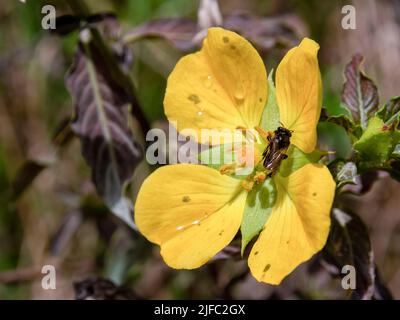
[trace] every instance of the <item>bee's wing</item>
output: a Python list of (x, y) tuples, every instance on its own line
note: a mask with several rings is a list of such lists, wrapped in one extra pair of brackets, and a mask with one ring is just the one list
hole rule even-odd
[(263, 153), (263, 164), (267, 169), (268, 165), (270, 165), (273, 160), (274, 156), (277, 152), (276, 144), (272, 142), (270, 142), (266, 148)]
[(287, 157), (286, 152), (288, 148), (281, 149), (277, 148), (275, 144), (270, 144), (268, 148), (264, 151), (263, 156), (265, 153), (263, 164), (265, 168), (272, 170), (276, 170), (279, 166), (282, 160), (283, 160)]

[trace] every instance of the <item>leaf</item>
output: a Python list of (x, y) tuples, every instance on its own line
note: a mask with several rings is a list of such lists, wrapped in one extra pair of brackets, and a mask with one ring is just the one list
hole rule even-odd
[(94, 44), (90, 43), (81, 43), (76, 53), (73, 66), (66, 80), (66, 84), (75, 101), (75, 110), (76, 116), (71, 129), (80, 137), (82, 146), (82, 153), (88, 164), (92, 169), (92, 179), (99, 194), (114, 213), (130, 225), (134, 226), (131, 215), (131, 202), (122, 195), (125, 184), (130, 180), (136, 166), (142, 158), (142, 152), (139, 146), (135, 141), (132, 133), (128, 125), (128, 96), (124, 90), (111, 76), (104, 58)]
[(382, 280), (379, 272), (376, 266), (375, 267), (375, 280), (374, 299), (379, 300), (393, 300), (393, 297), (390, 291), (386, 285), (384, 284)]
[(340, 94), (337, 94), (337, 92), (333, 92), (332, 90), (328, 90), (324, 92), (323, 104), (322, 111), (324, 111), (325, 110), (328, 117), (339, 117), (343, 116), (348, 118), (351, 119), (351, 113), (347, 107), (342, 103), (341, 104), (341, 99)]
[(130, 289), (120, 286), (118, 286), (110, 280), (96, 277), (90, 277), (80, 281), (73, 284), (75, 295), (75, 300), (133, 300), (138, 299), (137, 294)]
[(34, 160), (27, 160), (18, 171), (16, 176), (13, 181), (11, 185), (11, 192), (10, 199), (14, 201), (18, 198), (33, 181), (41, 171), (47, 167), (51, 163), (45, 163), (40, 161)]
[(356, 166), (353, 162), (347, 162), (341, 169), (338, 173), (336, 177), (336, 178), (338, 182), (337, 188), (339, 188), (344, 185), (347, 184), (356, 184), (357, 167)]
[[(55, 162), (55, 159), (51, 159), (30, 159), (26, 160), (18, 170), (15, 177), (11, 183), (11, 187), (10, 200), (15, 202), (32, 183), (41, 172), (50, 166)], [(53, 136), (52, 141), (54, 148), (55, 153), (54, 156), (56, 157), (58, 152), (61, 148), (65, 146), (72, 140), (73, 134), (70, 127), (70, 118), (68, 117), (62, 120), (56, 127), (57, 128), (55, 133)]]
[(400, 144), (397, 144), (394, 149), (392, 153), (392, 157), (399, 159), (400, 159)]
[(284, 15), (271, 18), (272, 17), (266, 17), (260, 18), (256, 16), (243, 14), (236, 14), (234, 15), (224, 16), (223, 23), (223, 27), (236, 32), (240, 34), (255, 45), (262, 55), (273, 48), (286, 47), (293, 47), (298, 43), (299, 39), (298, 31), (305, 30), (305, 24), (295, 15)]
[(344, 115), (339, 115), (341, 116), (332, 116), (327, 118), (326, 121), (330, 123), (333, 123), (342, 127), (348, 132), (351, 132), (353, 128), (353, 126), (352, 122), (349, 117), (348, 117)]
[(358, 153), (360, 163), (359, 166), (362, 171), (369, 169), (382, 168), (388, 168), (388, 162), (396, 146), (400, 141), (400, 132), (391, 128), (384, 124), (383, 120), (378, 117), (372, 117), (369, 121), (366, 129), (360, 139), (354, 144), (354, 148)]
[(83, 18), (82, 17), (66, 14), (67, 15), (62, 15), (57, 17), (56, 20), (56, 26), (58, 26), (54, 29), (50, 29), (50, 32), (57, 34), (61, 36), (65, 36), (79, 29), (83, 20)]
[(195, 44), (192, 40), (198, 31), (196, 22), (190, 19), (184, 18), (164, 18), (147, 22), (128, 32), (124, 36), (125, 42), (133, 42), (139, 40), (139, 39), (155, 37), (165, 39), (169, 41), (177, 48), (183, 51), (188, 51), (194, 48)]
[(367, 125), (368, 116), (377, 110), (379, 103), (378, 89), (371, 79), (370, 79), (359, 69), (363, 60), (363, 56), (361, 54), (357, 54), (352, 57), (351, 62), (346, 66), (345, 73), (345, 77), (346, 81), (343, 87), (342, 94), (342, 101), (350, 110), (354, 120), (360, 123), (363, 129), (365, 129)]
[(400, 160), (395, 160), (390, 162), (390, 168), (388, 170), (392, 178), (400, 182)]
[[(299, 18), (293, 15), (286, 15), (276, 18), (260, 18), (250, 15), (235, 14), (223, 17), (221, 27), (237, 32), (254, 44), (260, 51), (265, 52), (277, 47), (293, 47), (298, 41), (297, 29), (305, 29), (304, 25)], [(204, 22), (201, 18), (198, 24), (193, 20), (185, 18), (167, 18), (159, 19), (147, 22), (128, 32), (124, 36), (124, 42), (133, 42), (145, 38), (157, 37), (165, 39), (172, 43), (175, 47), (183, 51), (193, 50), (199, 43), (206, 34), (206, 28), (202, 29), (207, 23), (207, 28), (220, 26), (219, 17), (207, 17), (208, 22)]]
[(400, 96), (398, 96), (393, 98), (388, 102), (377, 112), (377, 116), (382, 119), (385, 123), (387, 125), (393, 125), (397, 128), (400, 121)]
[(342, 268), (346, 265), (350, 265), (354, 267), (356, 272), (356, 288), (352, 293), (352, 298), (357, 299), (371, 299), (374, 292), (375, 265), (373, 259), (373, 254), (367, 228), (360, 218), (355, 214), (349, 211), (344, 211), (335, 207), (332, 212), (332, 223), (330, 232), (327, 243), (322, 252), (323, 259), (327, 265), (330, 272), (336, 275), (341, 275)]
[(289, 176), (290, 174), (299, 169), (305, 165), (309, 163), (314, 163), (318, 162), (325, 153), (325, 152), (319, 150), (315, 150), (308, 154), (303, 152), (299, 149), (293, 145), (291, 145), (288, 150), (287, 154), (288, 158), (283, 161), (279, 169), (279, 174), (285, 177)]
[(332, 161), (329, 165), (329, 169), (331, 172), (335, 180), (337, 185), (337, 189), (347, 184), (356, 184), (357, 171), (357, 167), (355, 163), (353, 162), (347, 162), (337, 159), (339, 160)]
[(264, 130), (269, 131), (273, 131), (277, 129), (280, 125), (280, 121), (279, 110), (276, 98), (275, 87), (273, 80), (273, 70), (271, 70), (268, 79), (268, 100), (262, 115), (260, 125)]
[(334, 123), (324, 121), (318, 123), (317, 127), (318, 137), (318, 144), (321, 149), (325, 150), (334, 151), (337, 158), (341, 158), (346, 159), (351, 156), (352, 150), (352, 144), (349, 135), (344, 128)]
[(209, 262), (209, 263), (218, 261), (223, 260), (232, 260), (237, 261), (241, 260), (240, 248), (235, 239), (232, 243), (223, 249), (212, 258)]
[(243, 255), (245, 248), (254, 237), (258, 235), (263, 228), (267, 220), (271, 213), (276, 200), (276, 188), (273, 179), (266, 179), (263, 184), (255, 186), (249, 193), (247, 197), (241, 227), (242, 241), (241, 254)]
[(108, 19), (116, 19), (115, 15), (110, 12), (103, 12), (95, 14), (85, 17), (86, 16), (70, 15), (69, 14), (58, 16), (56, 19), (56, 29), (50, 29), (50, 32), (61, 36), (65, 36), (71, 33), (80, 29), (83, 25), (94, 24), (101, 22)]

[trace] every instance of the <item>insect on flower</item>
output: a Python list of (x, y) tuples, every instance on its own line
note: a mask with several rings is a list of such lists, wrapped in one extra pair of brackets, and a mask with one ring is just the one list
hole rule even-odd
[(267, 170), (267, 176), (270, 177), (274, 175), (278, 170), (280, 166), (282, 161), (288, 157), (286, 153), (290, 145), (290, 140), (293, 131), (286, 128), (282, 126), (280, 126), (273, 132), (264, 133), (260, 128), (259, 130), (261, 134), (268, 142), (267, 146), (262, 154), (264, 168)]

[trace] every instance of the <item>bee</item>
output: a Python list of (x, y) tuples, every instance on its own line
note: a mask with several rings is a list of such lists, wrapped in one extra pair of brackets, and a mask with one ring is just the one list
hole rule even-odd
[(269, 177), (273, 176), (279, 168), (282, 161), (288, 157), (286, 152), (290, 145), (290, 140), (293, 131), (280, 126), (271, 134), (267, 135), (267, 140), (269, 143), (264, 151), (262, 155), (263, 163), (264, 168), (267, 169), (268, 174), (266, 175)]

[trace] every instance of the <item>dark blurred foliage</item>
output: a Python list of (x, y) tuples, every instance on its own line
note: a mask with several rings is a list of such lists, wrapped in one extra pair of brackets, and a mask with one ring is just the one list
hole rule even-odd
[[(181, 56), (199, 47), (202, 29), (209, 23), (218, 23), (218, 17), (198, 20), (199, 1), (175, 0), (87, 0), (88, 12), (82, 11), (76, 1), (4, 1), (0, 7), (0, 284), (0, 299), (58, 299), (182, 298), (315, 299), (348, 298), (350, 294), (340, 287), (340, 278), (331, 277), (332, 269), (321, 263), (321, 254), (300, 266), (277, 287), (257, 283), (248, 272), (246, 261), (240, 259), (235, 242), (204, 267), (191, 271), (170, 269), (162, 261), (157, 248), (113, 214), (98, 195), (91, 179), (91, 170), (82, 156), (80, 143), (71, 130), (73, 102), (65, 86), (65, 78), (76, 53), (79, 34), (77, 30), (83, 26), (98, 28), (104, 36), (108, 32), (101, 27), (101, 22), (112, 12), (118, 20), (119, 27), (131, 42), (125, 46), (112, 46), (112, 52), (122, 74), (130, 79), (133, 89), (129, 101), (136, 100), (138, 111), (133, 111), (129, 131), (144, 149), (145, 128), (167, 126), (162, 104), (168, 74)], [(220, 0), (222, 24), (241, 33), (253, 43), (266, 62), (268, 71), (275, 68), (286, 51), (304, 36), (311, 36), (321, 44), (320, 63), (324, 82), (323, 121), (319, 125), (320, 146), (336, 152), (331, 158), (352, 159), (352, 138), (344, 118), (331, 119), (345, 112), (341, 99), (344, 69), (355, 53), (360, 52), (365, 58), (365, 71), (377, 84), (382, 102), (398, 94), (400, 55), (400, 3), (395, 0), (352, 0), (357, 12), (357, 30), (341, 29), (341, 7), (351, 1), (284, 0)], [(362, 242), (365, 247), (373, 250), (375, 264), (364, 266), (379, 270), (375, 277), (375, 294), (388, 298), (386, 283), (394, 298), (400, 299), (400, 245), (399, 184), (383, 171), (371, 173), (367, 171), (357, 177), (347, 176), (344, 181), (357, 183), (341, 195), (341, 201), (359, 216), (363, 223), (361, 232), (369, 232), (370, 242)], [(41, 29), (41, 7), (50, 3), (56, 7), (60, 30), (59, 35)], [(51, 264), (57, 268), (57, 290), (41, 289), (41, 266)], [(152, 169), (142, 161), (126, 190), (133, 200), (142, 181)], [(345, 164), (338, 161), (331, 165), (339, 172)], [(338, 229), (331, 235), (330, 241), (344, 230)], [(342, 242), (340, 249), (347, 250), (352, 246)], [(324, 251), (325, 259), (334, 265), (327, 257), (330, 251)], [(391, 164), (398, 167), (398, 160)]]

